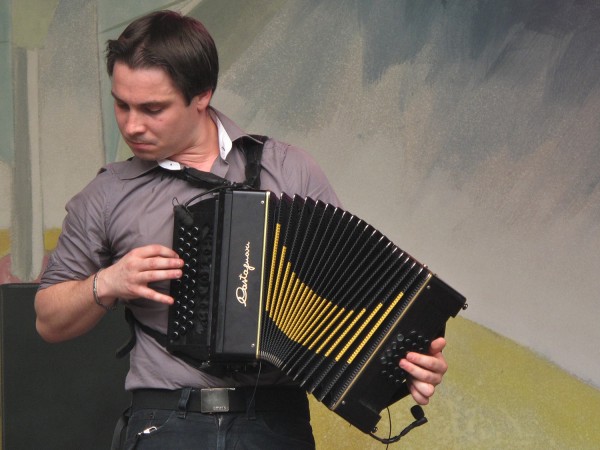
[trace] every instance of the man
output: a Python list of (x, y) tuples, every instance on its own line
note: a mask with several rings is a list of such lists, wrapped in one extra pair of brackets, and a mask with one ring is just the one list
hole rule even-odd
[[(262, 367), (260, 373), (233, 372), (218, 376), (197, 369), (171, 354), (153, 337), (141, 329), (140, 325), (166, 333), (168, 308), (174, 299), (169, 295), (169, 281), (181, 277), (183, 261), (172, 248), (173, 200), (185, 202), (200, 190), (168, 172), (171, 167), (187, 166), (241, 183), (245, 178), (245, 157), (242, 149), (252, 138), (209, 104), (217, 84), (218, 60), (213, 40), (200, 22), (167, 10), (150, 14), (131, 23), (117, 39), (107, 44), (107, 69), (112, 81), (115, 115), (120, 132), (135, 156), (131, 160), (107, 165), (96, 178), (67, 204), (67, 212), (58, 246), (48, 262), (35, 303), (38, 333), (47, 341), (60, 342), (88, 332), (119, 302), (131, 310), (136, 320), (136, 342), (130, 354), (130, 368), (125, 385), (133, 394), (132, 409), (124, 435), (126, 448), (156, 449), (219, 448), (314, 448), (306, 395), (275, 368)], [(339, 201), (321, 170), (304, 151), (269, 138), (264, 145), (260, 174), (261, 188), (278, 193), (298, 194), (338, 205)], [(425, 405), (448, 367), (442, 353), (444, 338), (432, 342), (430, 355), (410, 353), (399, 364), (411, 376), (410, 391), (416, 402)], [(200, 413), (200, 388), (239, 388), (226, 391), (232, 404), (244, 405), (222, 414)]]

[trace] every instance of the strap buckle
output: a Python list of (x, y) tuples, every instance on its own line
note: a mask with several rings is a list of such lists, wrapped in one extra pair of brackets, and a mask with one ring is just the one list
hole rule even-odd
[(230, 411), (229, 393), (236, 390), (234, 388), (209, 388), (200, 390), (201, 398), (201, 413), (224, 413)]

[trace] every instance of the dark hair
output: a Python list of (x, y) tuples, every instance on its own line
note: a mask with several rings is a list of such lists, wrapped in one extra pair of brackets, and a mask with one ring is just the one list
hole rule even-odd
[(214, 41), (202, 23), (197, 20), (172, 11), (157, 11), (137, 19), (127, 26), (117, 40), (107, 40), (106, 53), (108, 74), (112, 77), (115, 62), (122, 62), (132, 69), (159, 67), (166, 71), (189, 104), (194, 96), (216, 89), (218, 76), (218, 56)]

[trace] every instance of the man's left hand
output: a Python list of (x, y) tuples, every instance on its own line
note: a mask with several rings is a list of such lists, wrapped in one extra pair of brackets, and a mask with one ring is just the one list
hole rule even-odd
[(425, 405), (429, 403), (429, 399), (435, 393), (435, 387), (441, 383), (442, 379), (448, 368), (448, 365), (442, 353), (442, 351), (446, 345), (446, 340), (443, 338), (436, 338), (431, 344), (429, 354), (426, 355), (414, 352), (409, 352), (404, 359), (401, 360), (399, 364), (402, 369), (409, 374), (408, 384), (410, 393), (416, 402), (421, 405)]

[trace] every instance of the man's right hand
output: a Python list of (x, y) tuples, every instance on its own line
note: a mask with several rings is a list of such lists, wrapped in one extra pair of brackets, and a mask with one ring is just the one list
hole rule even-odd
[(98, 297), (105, 303), (113, 303), (117, 298), (125, 301), (138, 298), (144, 298), (161, 303), (172, 304), (173, 298), (148, 287), (149, 283), (181, 278), (184, 261), (172, 249), (159, 245), (148, 245), (130, 251), (121, 259), (113, 265), (105, 269), (98, 275), (97, 286)]

